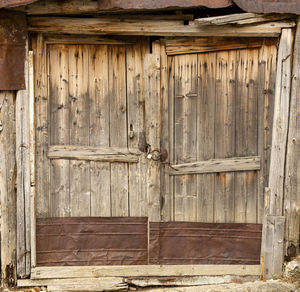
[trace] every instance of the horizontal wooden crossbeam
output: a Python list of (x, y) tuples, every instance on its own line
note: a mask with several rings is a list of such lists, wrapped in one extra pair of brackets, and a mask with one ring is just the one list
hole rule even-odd
[(250, 157), (243, 157), (220, 159), (215, 159), (204, 161), (174, 165), (171, 164), (169, 174), (172, 175), (196, 174), (212, 173), (223, 172), (246, 171), (252, 171), (260, 169), (260, 157), (254, 156)]
[(239, 26), (227, 25), (221, 27), (214, 25), (210, 26), (204, 25), (200, 25), (195, 21), (190, 21), (186, 26), (182, 20), (156, 20), (128, 19), (124, 20), (118, 19), (96, 18), (47, 17), (28, 17), (29, 31), (55, 33), (80, 34), (93, 34), (104, 35), (108, 34), (115, 35), (139, 35), (148, 36), (152, 35), (167, 36), (228, 36), (237, 37), (241, 36), (250, 37), (256, 36), (267, 37), (276, 37), (280, 35), (282, 28), (291, 27), (295, 27), (295, 21), (290, 21), (272, 22), (254, 25)]
[(48, 154), (48, 158), (53, 159), (63, 159), (86, 160), (94, 161), (113, 162), (138, 162), (141, 152), (135, 149), (122, 148), (112, 147), (100, 147), (84, 146), (62, 145), (54, 145), (49, 147)]

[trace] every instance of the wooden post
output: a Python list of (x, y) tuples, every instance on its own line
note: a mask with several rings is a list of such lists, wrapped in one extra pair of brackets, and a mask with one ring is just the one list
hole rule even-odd
[(2, 285), (6, 287), (16, 285), (16, 213), (16, 192), (15, 188), (16, 180), (16, 173), (15, 140), (16, 136), (15, 129), (15, 92), (3, 91), (0, 94), (0, 176), (0, 184), (1, 232), (1, 271)]
[(285, 236), (286, 243), (285, 246), (285, 254), (290, 257), (296, 256), (299, 246), (300, 204), (300, 150), (299, 152), (300, 144), (300, 87), (300, 17), (298, 17), (294, 48), (293, 57), (293, 69), (290, 106), (289, 123), (287, 147), (286, 169), (284, 185), (284, 210), (286, 219)]
[(291, 74), (291, 67), (293, 40), (293, 31), (290, 29), (283, 29), (278, 50), (277, 63), (276, 86), (275, 91), (274, 110), (272, 136), (271, 155), (268, 188), (265, 199), (265, 213), (263, 225), (262, 252), (264, 275), (265, 278), (278, 277), (282, 276), (283, 258), (284, 222), (283, 211), (283, 190), (285, 171), (286, 150), (288, 127), (289, 118), (290, 98)]
[(17, 274), (19, 278), (24, 278), (30, 274), (30, 180), (29, 157), (29, 99), (28, 76), (28, 60), (27, 51), (26, 49), (25, 70), (25, 77), (26, 89), (17, 92), (16, 101), (16, 152), (17, 174), (17, 260)]

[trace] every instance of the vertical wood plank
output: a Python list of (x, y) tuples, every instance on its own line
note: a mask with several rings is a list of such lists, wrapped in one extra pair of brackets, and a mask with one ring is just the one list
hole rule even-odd
[[(88, 54), (88, 46), (84, 45), (69, 45), (69, 85), (70, 107), (70, 145), (89, 145), (89, 115), (88, 82), (89, 59)], [(77, 160), (70, 160), (70, 216), (90, 216), (90, 175), (89, 162)]]
[(168, 57), (166, 51), (165, 44), (162, 42), (160, 42), (160, 52), (161, 58), (160, 62), (161, 68), (161, 117), (161, 151), (167, 153), (168, 153), (168, 157), (161, 164), (161, 221), (172, 221), (173, 203), (173, 195), (170, 191), (170, 184), (173, 179), (168, 173), (168, 163), (170, 163), (170, 145), (172, 142), (170, 141), (169, 124), (170, 120), (169, 119), (169, 111), (173, 111), (168, 107), (172, 107), (172, 102), (169, 106), (169, 90), (172, 90), (172, 88), (169, 89), (169, 78), (173, 78), (168, 75), (172, 73), (171, 72), (170, 63), (168, 63)]
[[(128, 147), (127, 138), (127, 106), (126, 93), (125, 48), (123, 47), (113, 46), (109, 48), (109, 83), (110, 105), (110, 146), (124, 147)], [(128, 165), (125, 163), (111, 163), (111, 212), (112, 216), (128, 216), (129, 212), (128, 191)]]
[[(277, 61), (276, 86), (275, 91), (274, 110), (272, 136), (272, 143), (270, 163), (269, 180), (270, 198), (268, 203), (269, 207), (264, 219), (262, 243), (262, 255), (265, 261), (264, 270), (264, 276), (268, 278), (281, 276), (283, 263), (283, 246), (276, 248), (276, 254), (274, 248), (271, 253), (268, 250), (269, 246), (265, 245), (271, 231), (268, 228), (267, 217), (270, 215), (280, 217), (283, 213), (283, 196), (285, 168), (286, 150), (289, 115), (290, 97), (291, 75), (291, 58), (293, 42), (293, 33), (291, 29), (283, 29), (278, 50)], [(274, 236), (272, 246), (278, 245), (278, 240), (283, 241), (283, 233), (281, 236), (279, 229)]]
[(285, 254), (291, 257), (295, 256), (299, 250), (300, 211), (300, 143), (300, 101), (299, 97), (300, 93), (300, 19), (298, 16), (293, 56), (293, 67), (292, 82), (291, 95), (289, 119), (289, 125), (287, 146), (286, 165), (284, 187), (284, 214), (286, 218), (285, 236), (286, 242)]
[[(160, 151), (161, 118), (161, 105), (160, 82), (160, 44), (157, 42), (152, 42), (152, 53), (147, 53), (144, 61), (145, 95), (146, 126), (146, 138), (151, 150), (156, 150)], [(146, 187), (148, 203), (148, 213), (149, 221), (156, 222), (160, 222), (160, 162), (149, 160), (146, 175)]]
[[(50, 145), (70, 145), (70, 131), (69, 122), (70, 114), (69, 91), (69, 53), (68, 46), (64, 45), (51, 45), (49, 48), (49, 56), (50, 60), (49, 65), (49, 93), (51, 98), (50, 103), (50, 111), (51, 115), (50, 128)], [(50, 206), (50, 216), (55, 217), (68, 217), (70, 214), (70, 185), (69, 160), (55, 159), (51, 161)]]
[[(197, 101), (198, 97), (197, 82), (197, 57), (196, 53), (191, 55), (175, 56), (175, 120), (175, 155), (176, 163), (183, 163), (196, 161), (196, 141), (197, 125), (195, 122), (197, 119)], [(196, 220), (197, 212), (197, 188), (196, 175), (186, 175), (175, 177), (175, 220), (194, 221)]]
[[(108, 47), (105, 45), (101, 46), (91, 45), (89, 49), (89, 90), (90, 112), (90, 129), (89, 134), (90, 146), (109, 146), (109, 105), (108, 80)], [(106, 162), (100, 162), (90, 161), (91, 189), (91, 216), (111, 216), (110, 185), (110, 163)]]
[(24, 67), (26, 90), (21, 90), (17, 92), (16, 101), (16, 152), (17, 174), (17, 258), (19, 259), (17, 265), (17, 273), (18, 277), (23, 278), (30, 274), (30, 176), (29, 153), (29, 101), (28, 78), (28, 44), (26, 48), (25, 69)]
[[(168, 127), (169, 135), (169, 152), (168, 155), (170, 164), (175, 164), (175, 153), (174, 149), (175, 141), (175, 57), (168, 57), (167, 61), (168, 63), (168, 119), (169, 123)], [(165, 205), (170, 211), (169, 219), (167, 220), (174, 221), (175, 219), (175, 214), (174, 181), (174, 177), (170, 176), (169, 179), (169, 200), (164, 202)], [(166, 206), (169, 205), (169, 207)]]
[[(217, 53), (216, 85), (216, 98), (215, 121), (215, 158), (222, 158), (233, 157), (235, 148), (235, 114), (234, 110), (235, 106), (235, 73), (236, 51), (235, 51)], [(217, 173), (215, 179), (215, 197), (214, 220), (216, 222), (229, 223), (234, 221), (234, 173)]]
[(268, 182), (268, 175), (270, 156), (271, 135), (272, 125), (272, 113), (275, 83), (276, 67), (276, 61), (277, 51), (276, 44), (273, 43), (269, 44), (265, 43), (259, 51), (258, 85), (258, 154), (261, 158), (261, 169), (258, 173), (257, 194), (257, 223), (262, 223), (264, 214), (264, 190)]
[[(140, 140), (145, 135), (144, 122), (145, 119), (143, 81), (143, 54), (145, 44), (143, 40), (141, 40), (134, 46), (126, 47), (126, 56), (127, 94), (128, 116), (127, 126), (128, 132), (128, 147), (138, 149)], [(129, 163), (128, 167), (129, 195), (129, 216), (147, 216), (147, 200), (143, 179), (145, 175), (144, 171), (143, 162), (145, 158), (143, 154), (138, 163)]]
[(283, 209), (283, 185), (285, 166), (286, 149), (289, 113), (291, 79), (291, 62), (292, 56), (293, 34), (292, 29), (283, 29), (278, 50), (276, 82), (274, 108), (273, 126), (272, 137), (272, 144), (270, 165), (269, 178), (269, 187), (271, 191), (270, 202), (270, 215), (282, 215)]
[[(215, 112), (216, 88), (215, 83), (216, 79), (216, 53), (198, 54), (198, 74), (199, 82), (198, 89), (197, 122), (198, 127), (197, 130), (197, 160), (199, 161), (213, 159), (215, 155), (214, 150), (215, 152)], [(206, 175), (197, 175), (197, 222), (214, 222), (214, 188), (215, 174), (208, 174)]]
[(36, 191), (39, 195), (37, 197), (37, 207), (36, 214), (38, 218), (49, 217), (50, 213), (50, 200), (49, 196), (50, 186), (50, 164), (47, 157), (48, 141), (48, 100), (47, 65), (49, 63), (49, 59), (47, 59), (46, 50), (42, 34), (38, 34), (37, 39), (36, 51), (34, 55), (35, 75), (35, 86), (36, 126), (36, 182), (37, 180)]
[[(258, 140), (257, 123), (257, 101), (258, 55), (258, 51), (256, 50), (238, 50), (238, 61), (236, 81), (237, 82), (236, 95), (236, 147), (235, 156), (239, 157), (252, 156), (257, 155)], [(257, 176), (256, 172), (241, 172), (235, 174), (235, 223), (256, 223), (256, 208)]]
[(0, 188), (1, 234), (1, 281), (3, 287), (14, 286), (16, 283), (16, 269), (17, 261), (16, 252), (17, 244), (16, 240), (17, 238), (16, 213), (17, 213), (15, 184), (17, 179), (15, 149), (16, 151), (15, 110), (15, 93), (7, 91), (0, 91), (0, 120), (2, 124), (0, 134)]

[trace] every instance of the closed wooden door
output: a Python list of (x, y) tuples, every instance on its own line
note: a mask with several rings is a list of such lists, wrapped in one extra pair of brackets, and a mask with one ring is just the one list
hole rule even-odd
[[(163, 189), (165, 194), (163, 215), (165, 221), (180, 221), (234, 223), (261, 223), (263, 212), (263, 189), (265, 185), (268, 161), (270, 138), (270, 107), (274, 91), (274, 77), (276, 58), (276, 46), (271, 42), (257, 44), (249, 43), (237, 49), (221, 49), (225, 42), (217, 44), (209, 40), (202, 44), (200, 40), (192, 40), (187, 38), (180, 47), (177, 40), (171, 40), (165, 45), (168, 55), (168, 73), (169, 99), (165, 106), (168, 115), (163, 116), (163, 126), (168, 137), (163, 139), (163, 144), (169, 151), (169, 166), (164, 166)], [(200, 51), (189, 55), (189, 50)], [(194, 46), (198, 41), (199, 47)]]
[[(147, 186), (145, 179), (152, 166), (146, 158), (146, 142), (144, 76), (144, 58), (149, 52), (149, 43), (141, 40), (132, 44), (120, 41), (112, 40), (105, 44), (69, 44), (66, 38), (66, 43), (53, 41), (48, 43), (44, 40), (36, 50), (36, 73), (37, 85), (36, 115), (37, 205), (37, 217), (118, 216), (147, 216), (151, 212), (146, 195)], [(152, 204), (153, 208), (159, 207), (159, 202)]]

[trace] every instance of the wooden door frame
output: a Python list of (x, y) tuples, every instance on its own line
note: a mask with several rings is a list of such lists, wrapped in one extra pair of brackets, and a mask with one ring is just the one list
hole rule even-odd
[[(28, 105), (31, 118), (25, 120), (25, 124), (20, 126), (24, 129), (30, 129), (30, 149), (31, 154), (30, 159), (30, 204), (31, 208), (30, 213), (31, 230), (30, 233), (31, 251), (26, 251), (31, 253), (31, 277), (34, 279), (45, 277), (44, 271), (51, 277), (56, 278), (72, 277), (81, 275), (85, 273), (89, 276), (110, 276), (114, 275), (123, 276), (130, 275), (129, 269), (136, 276), (148, 276), (195, 275), (224, 274), (224, 272), (239, 275), (258, 275), (260, 271), (260, 265), (243, 266), (237, 265), (204, 265), (182, 266), (134, 266), (130, 266), (108, 267), (109, 266), (93, 267), (57, 268), (58, 267), (40, 268), (36, 268), (35, 215), (35, 170), (34, 168), (35, 164), (33, 155), (34, 153), (34, 111), (33, 107), (34, 99), (33, 91), (29, 88), (33, 88), (33, 77), (26, 93), (30, 101)], [(198, 36), (254, 36), (258, 37), (267, 36), (279, 36), (282, 27), (292, 27), (295, 25), (284, 23), (275, 23), (276, 32), (273, 24), (268, 24), (263, 26), (259, 25), (252, 26), (249, 34), (249, 29), (241, 28), (234, 29), (230, 26), (215, 28), (207, 32), (202, 29), (196, 29), (194, 24), (186, 28), (179, 26), (176, 22), (175, 31), (172, 28), (170, 32), (161, 32), (162, 35), (183, 36), (181, 35)], [(42, 32), (56, 31), (56, 18), (44, 18), (44, 20), (38, 19), (30, 22), (30, 30)], [(116, 33), (117, 34), (132, 34), (126, 30), (126, 23), (122, 23), (123, 28), (118, 31), (101, 31), (102, 34)], [(45, 48), (40, 52), (44, 52), (39, 57), (44, 61), (44, 65), (40, 61), (39, 67), (45, 66), (46, 59)], [(71, 22), (69, 27), (66, 23), (66, 28), (62, 32), (66, 33), (69, 32), (74, 33)], [(39, 93), (42, 96), (46, 96), (46, 86), (40, 86)], [(51, 22), (54, 26), (43, 27), (43, 21)], [(145, 31), (141, 30), (132, 33), (135, 35), (145, 35)], [(99, 31), (86, 29), (86, 34), (96, 33), (100, 33)], [(160, 32), (148, 30), (148, 35), (157, 34)], [(40, 38), (37, 42), (39, 46), (43, 46), (43, 40)], [(84, 19), (77, 18), (78, 25), (81, 25)], [(37, 75), (41, 72), (35, 72)], [(285, 155), (285, 152), (280, 154)], [(78, 274), (74, 273), (76, 270)]]

